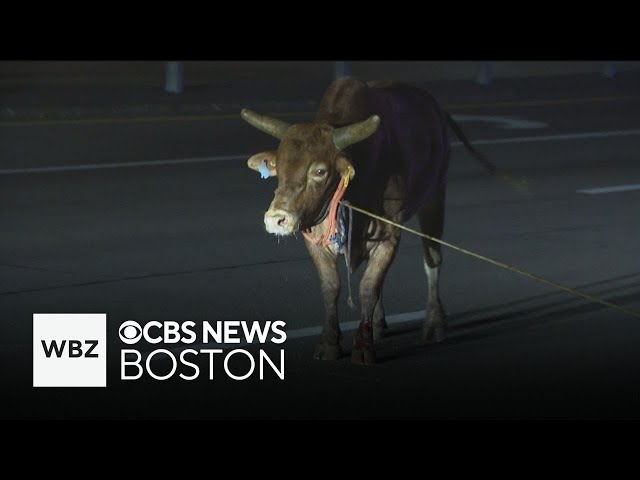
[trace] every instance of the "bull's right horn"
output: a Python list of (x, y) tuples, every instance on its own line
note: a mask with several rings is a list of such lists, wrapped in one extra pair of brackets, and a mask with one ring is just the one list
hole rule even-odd
[(347, 147), (353, 144), (363, 140), (372, 135), (377, 129), (380, 123), (380, 117), (377, 115), (373, 115), (363, 121), (335, 129), (333, 133), (333, 138), (334, 144), (338, 150), (342, 150)]
[(286, 122), (260, 114), (248, 109), (242, 109), (241, 114), (242, 118), (257, 129), (273, 136), (278, 139), (282, 139), (286, 131), (290, 125)]

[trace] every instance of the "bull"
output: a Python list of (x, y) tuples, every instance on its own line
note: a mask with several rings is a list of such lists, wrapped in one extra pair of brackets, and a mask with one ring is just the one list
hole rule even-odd
[[(337, 258), (344, 253), (350, 273), (354, 273), (363, 262), (367, 263), (359, 285), (360, 321), (353, 340), (351, 359), (355, 364), (374, 364), (376, 359), (374, 342), (381, 337), (386, 326), (382, 295), (384, 280), (399, 247), (401, 229), (364, 215), (353, 215), (349, 222), (345, 222), (346, 211), (338, 206), (347, 202), (398, 223), (404, 223), (416, 214), (422, 232), (438, 239), (442, 238), (445, 216), (446, 181), (450, 155), (449, 126), (472, 152), (476, 153), (453, 120), (427, 91), (408, 84), (389, 82), (363, 82), (350, 76), (333, 81), (322, 97), (312, 123), (292, 124), (245, 109), (241, 113), (242, 118), (254, 127), (280, 140), (277, 149), (258, 153), (247, 159), (249, 168), (278, 179), (278, 185), (264, 219), (266, 232), (283, 237), (302, 231), (307, 249), (318, 272), (326, 316), (313, 357), (320, 359), (336, 359), (343, 355), (337, 308), (341, 287)], [(440, 243), (422, 238), (423, 262), (427, 278), (427, 311), (422, 330), (422, 340), (426, 343), (441, 342), (445, 337), (445, 314), (439, 294), (439, 276), (442, 260)]]

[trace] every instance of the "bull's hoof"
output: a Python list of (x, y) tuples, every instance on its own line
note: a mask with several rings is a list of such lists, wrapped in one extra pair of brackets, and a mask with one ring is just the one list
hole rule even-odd
[(330, 344), (321, 342), (316, 346), (314, 354), (314, 359), (325, 360), (336, 360), (340, 358), (343, 354), (340, 344)]
[(423, 329), (422, 336), (422, 340), (424, 344), (428, 345), (437, 343), (441, 343), (446, 338), (445, 329), (443, 325), (425, 325)]
[(365, 349), (361, 349), (354, 347), (351, 354), (351, 361), (353, 364), (364, 365), (372, 365), (376, 363), (376, 359), (375, 350), (371, 348)]

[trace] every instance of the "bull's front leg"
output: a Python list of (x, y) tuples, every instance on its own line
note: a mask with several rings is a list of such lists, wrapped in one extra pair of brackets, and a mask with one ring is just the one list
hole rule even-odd
[(375, 341), (380, 340), (383, 336), (385, 331), (388, 327), (386, 322), (383, 301), (382, 296), (383, 298), (382, 286), (381, 288), (380, 295), (378, 301), (374, 310), (373, 319), (373, 336)]
[(337, 305), (338, 299), (340, 292), (340, 278), (337, 266), (337, 255), (328, 248), (315, 246), (304, 240), (318, 272), (320, 280), (320, 286), (324, 302), (325, 310), (325, 320), (320, 338), (314, 353), (314, 358), (318, 359), (333, 360), (338, 359), (343, 353), (340, 345), (341, 335), (338, 318)]
[[(374, 364), (376, 360), (374, 345), (374, 322), (376, 307), (381, 300), (381, 293), (384, 280), (387, 272), (394, 259), (399, 243), (399, 233), (391, 239), (386, 240), (376, 245), (371, 251), (367, 267), (360, 282), (359, 295), (361, 306), (361, 318), (359, 326), (354, 338), (351, 360), (356, 364)], [(378, 314), (383, 314), (381, 309)]]

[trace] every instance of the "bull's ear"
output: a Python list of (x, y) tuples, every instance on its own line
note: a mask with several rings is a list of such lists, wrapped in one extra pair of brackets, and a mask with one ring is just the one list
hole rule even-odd
[(341, 177), (345, 177), (348, 173), (350, 176), (350, 180), (354, 179), (355, 174), (355, 170), (353, 166), (349, 160), (346, 156), (342, 154), (338, 154), (336, 161), (336, 168), (339, 173)]
[(266, 152), (261, 152), (250, 157), (247, 162), (248, 167), (261, 173), (262, 178), (272, 177), (277, 175), (276, 170), (276, 151), (264, 151)]

